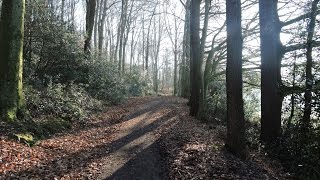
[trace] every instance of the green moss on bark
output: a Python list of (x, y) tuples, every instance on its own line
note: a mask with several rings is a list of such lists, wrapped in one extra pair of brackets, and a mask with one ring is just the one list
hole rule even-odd
[(13, 121), (16, 120), (17, 113), (23, 109), (24, 104), (22, 79), (23, 63), (23, 44), (24, 26), (24, 22), (25, 0), (3, 0), (2, 6), (0, 26), (0, 95), (0, 112), (5, 120)]

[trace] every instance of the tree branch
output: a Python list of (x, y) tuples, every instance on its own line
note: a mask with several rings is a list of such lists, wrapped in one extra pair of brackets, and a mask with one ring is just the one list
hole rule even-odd
[[(304, 43), (300, 43), (302, 44), (297, 44), (284, 47), (284, 53), (285, 53), (297, 50), (304, 49), (305, 49), (307, 45)], [(320, 45), (320, 41), (313, 41), (312, 43), (312, 47), (319, 47)]]
[[(307, 14), (304, 14), (295, 18), (285, 22), (281, 22), (281, 28), (292, 24), (299, 21), (307, 18), (310, 17), (310, 13), (305, 13)], [(316, 13), (316, 15), (320, 14), (320, 10), (319, 9)]]

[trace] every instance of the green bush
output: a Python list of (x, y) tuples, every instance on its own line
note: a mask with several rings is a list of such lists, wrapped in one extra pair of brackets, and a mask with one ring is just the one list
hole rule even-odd
[(67, 120), (71, 121), (76, 120), (83, 120), (88, 116), (88, 112), (91, 110), (97, 109), (101, 107), (102, 103), (91, 97), (88, 94), (83, 87), (73, 84), (66, 85), (60, 84), (55, 84), (49, 83), (48, 87), (44, 88), (38, 90), (31, 87), (32, 86), (27, 86), (25, 89), (27, 107), (33, 118), (44, 117), (58, 117)]
[(121, 102), (125, 97), (134, 96), (139, 96), (143, 95), (148, 88), (143, 78), (139, 72), (134, 70), (130, 74), (130, 72), (120, 75), (117, 65), (105, 61), (105, 59), (99, 59), (90, 63), (89, 67), (88, 76), (88, 85), (87, 89), (90, 94), (94, 97), (100, 100), (111, 102), (113, 104), (117, 104)]
[[(44, 3), (42, 2), (28, 2), (26, 9), (25, 29), (24, 44), (24, 59), (25, 83), (38, 85), (39, 83), (46, 85), (51, 82), (64, 84), (72, 82), (81, 83), (79, 82), (86, 83), (87, 63), (83, 51), (83, 40), (80, 38), (82, 33), (74, 31), (74, 29), (68, 27), (58, 19), (49, 15), (50, 13), (48, 9), (44, 8), (37, 3)], [(33, 17), (35, 13), (38, 17)]]
[(210, 84), (209, 89), (210, 89), (207, 98), (207, 106), (208, 114), (209, 118), (207, 119), (212, 119), (216, 120), (220, 123), (225, 123), (226, 121), (227, 108), (226, 103), (227, 103), (226, 98), (226, 92), (225, 94), (226, 87), (224, 82), (218, 82), (218, 81)]
[(320, 179), (320, 133), (319, 129), (310, 129), (310, 132), (307, 137), (302, 137), (300, 128), (297, 124), (291, 128), (291, 129), (287, 131), (285, 135), (279, 139), (279, 141), (267, 146), (266, 150), (268, 151), (270, 156), (279, 159), (287, 170), (292, 173), (298, 179)]
[(146, 84), (143, 80), (142, 76), (140, 75), (138, 71), (134, 71), (130, 73), (127, 73), (124, 77), (124, 81), (128, 96), (139, 96), (143, 95), (144, 91), (146, 88)]
[(116, 104), (122, 101), (126, 95), (126, 90), (124, 82), (120, 76), (117, 70), (116, 66), (110, 63), (102, 61), (98, 61), (100, 62), (95, 62), (90, 64), (89, 69), (89, 74), (88, 72), (89, 79), (88, 84), (89, 82), (88, 89), (87, 87), (89, 93), (94, 97), (100, 100), (107, 101), (111, 102), (112, 104)]

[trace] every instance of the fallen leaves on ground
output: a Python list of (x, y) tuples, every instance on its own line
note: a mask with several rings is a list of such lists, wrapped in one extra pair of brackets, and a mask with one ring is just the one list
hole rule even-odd
[(72, 129), (64, 133), (58, 134), (51, 138), (42, 141), (36, 146), (30, 147), (8, 138), (7, 133), (1, 133), (0, 138), (0, 179), (23, 178), (56, 179), (93, 178), (98, 172), (102, 163), (99, 159), (106, 154), (107, 149), (106, 148), (107, 144), (114, 140), (114, 134), (116, 133), (121, 117), (125, 115), (136, 106), (151, 99), (147, 97), (145, 98), (130, 98), (127, 103), (116, 106), (107, 107), (105, 111), (94, 116), (89, 121), (73, 124)]
[(276, 162), (271, 161), (260, 152), (251, 151), (248, 160), (244, 161), (241, 160), (229, 153), (224, 147), (224, 142), (226, 135), (226, 128), (222, 125), (209, 125), (201, 122), (189, 116), (185, 110), (188, 106), (181, 107), (180, 117), (174, 128), (165, 135), (162, 140), (162, 144), (167, 151), (169, 175), (170, 179), (232, 179), (283, 179), (285, 178), (282, 167)]
[[(86, 179), (95, 179), (100, 172), (104, 164), (103, 159), (109, 152), (110, 148), (108, 145), (115, 140), (115, 135), (122, 123), (139, 114), (142, 114), (146, 112), (136, 112), (138, 106), (142, 106), (153, 99), (153, 97), (145, 97), (143, 98), (131, 98), (125, 103), (117, 106), (107, 107), (105, 111), (92, 116), (89, 121), (73, 124), (72, 129), (64, 133), (58, 134), (49, 139), (44, 140), (34, 147), (30, 147), (8, 138), (6, 133), (0, 133), (0, 179)], [(167, 162), (168, 176), (172, 179), (282, 179), (282, 169), (280, 165), (272, 161), (258, 152), (251, 152), (248, 161), (242, 161), (224, 150), (225, 127), (220, 125), (210, 126), (192, 118), (188, 114), (187, 100), (175, 97), (157, 97), (169, 103), (165, 106), (174, 109), (175, 115), (165, 123), (161, 124), (154, 132), (160, 139), (160, 144), (163, 151), (163, 157)], [(155, 113), (154, 116), (165, 117), (164, 115)], [(154, 104), (154, 109), (160, 107)]]

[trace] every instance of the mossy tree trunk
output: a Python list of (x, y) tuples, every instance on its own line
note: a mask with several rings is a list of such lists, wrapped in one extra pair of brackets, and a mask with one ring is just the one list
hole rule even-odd
[(25, 0), (3, 0), (1, 13), (0, 28), (0, 107), (1, 119), (12, 121), (16, 120), (17, 114), (21, 112), (24, 105), (24, 101), (22, 88), (23, 50), (24, 22)]

